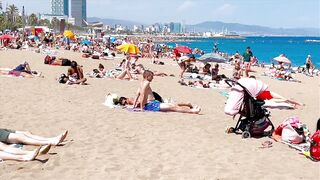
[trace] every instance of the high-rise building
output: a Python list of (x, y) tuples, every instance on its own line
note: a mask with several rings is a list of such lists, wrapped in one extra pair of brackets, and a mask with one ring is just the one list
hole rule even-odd
[(53, 15), (68, 16), (69, 14), (69, 0), (51, 0), (51, 14)]
[(177, 23), (171, 22), (170, 25), (170, 32), (173, 33), (181, 33), (182, 32), (182, 28), (181, 23)]
[(75, 17), (75, 25), (80, 26), (82, 26), (83, 22), (83, 20), (87, 20), (87, 15), (86, 10), (87, 12), (86, 4), (86, 0), (71, 0), (71, 15), (74, 19)]
[(3, 12), (2, 1), (3, 0), (0, 0), (0, 14)]

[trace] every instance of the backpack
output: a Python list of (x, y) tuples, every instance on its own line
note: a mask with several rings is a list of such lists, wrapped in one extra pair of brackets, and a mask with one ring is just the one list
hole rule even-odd
[(65, 74), (61, 74), (59, 78), (58, 77), (58, 82), (64, 84), (66, 83), (65, 79), (69, 77)]
[(320, 130), (319, 130), (315, 132), (311, 138), (310, 154), (313, 159), (320, 161)]

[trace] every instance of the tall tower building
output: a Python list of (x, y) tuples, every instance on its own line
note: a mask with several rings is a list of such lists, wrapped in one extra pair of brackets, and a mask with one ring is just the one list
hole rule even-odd
[(51, 0), (51, 14), (55, 15), (68, 16), (69, 16), (69, 0)]
[(2, 0), (0, 0), (0, 13), (4, 12), (3, 11)]
[(86, 0), (71, 0), (71, 15), (74, 19), (75, 17), (75, 25), (80, 26), (82, 26), (83, 22), (83, 20), (87, 20), (87, 15)]

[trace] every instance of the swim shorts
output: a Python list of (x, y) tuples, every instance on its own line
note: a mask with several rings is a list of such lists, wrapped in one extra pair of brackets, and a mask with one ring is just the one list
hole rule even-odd
[(71, 66), (71, 61), (68, 59), (62, 59), (62, 66)]
[(6, 143), (8, 139), (8, 137), (10, 133), (15, 133), (15, 131), (14, 130), (6, 129), (0, 129), (0, 142), (2, 142)]
[(148, 111), (159, 112), (160, 110), (160, 102), (156, 100), (150, 102), (146, 104), (145, 105), (144, 110)]
[(256, 98), (260, 100), (269, 100), (273, 98), (270, 92), (271, 91), (263, 91), (263, 92), (259, 94)]

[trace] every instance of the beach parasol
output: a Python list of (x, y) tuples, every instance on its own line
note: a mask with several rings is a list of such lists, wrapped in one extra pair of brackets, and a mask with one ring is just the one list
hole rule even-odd
[(181, 53), (188, 54), (192, 53), (192, 49), (186, 46), (179, 46), (173, 49)]
[(125, 44), (115, 47), (120, 51), (125, 53), (134, 54), (139, 54), (140, 52), (139, 48), (135, 45), (133, 44)]
[(85, 44), (90, 45), (92, 44), (92, 42), (88, 40), (85, 40), (81, 41), (81, 44)]
[(14, 37), (10, 35), (6, 34), (2, 35), (1, 34), (0, 39), (4, 40), (2, 39), (10, 39), (8, 40), (14, 39)]
[(208, 53), (206, 54), (205, 54), (198, 58), (199, 61), (206, 62), (212, 62), (221, 63), (226, 62), (226, 59), (220, 55), (215, 53)]
[(281, 63), (291, 64), (291, 61), (284, 55), (280, 55), (277, 57), (276, 57), (272, 59), (278, 62)]
[(64, 31), (64, 36), (68, 38), (73, 39), (75, 35), (72, 31), (66, 30), (68, 31)]

